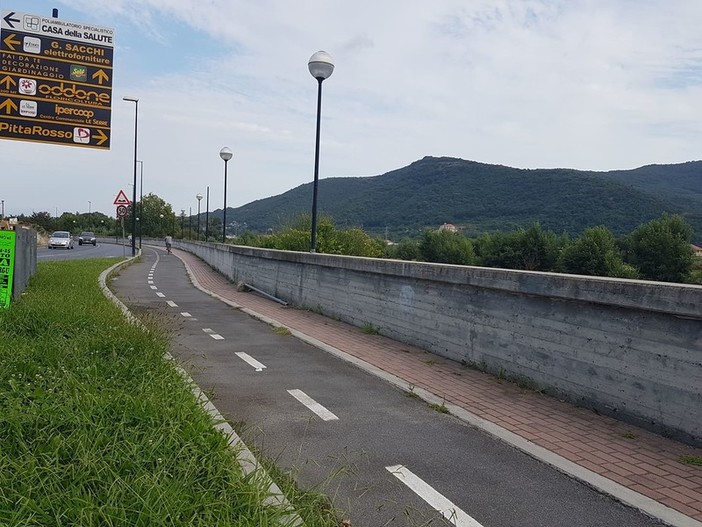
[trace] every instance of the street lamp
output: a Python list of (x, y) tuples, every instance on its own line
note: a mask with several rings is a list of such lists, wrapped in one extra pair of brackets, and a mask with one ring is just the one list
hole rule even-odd
[(209, 186), (207, 186), (206, 193), (206, 216), (205, 237), (205, 241), (207, 242), (209, 238), (209, 205), (210, 191)]
[(227, 190), (227, 166), (228, 162), (233, 156), (232, 150), (227, 147), (223, 147), (219, 153), (220, 157), (224, 160), (225, 165), (224, 174), (224, 196), (223, 219), (223, 223), (222, 242), (226, 244), (226, 212)]
[(198, 207), (197, 228), (197, 239), (199, 242), (200, 230), (200, 206), (201, 200), (204, 196), (200, 193), (196, 194), (196, 198), (198, 201)]
[(316, 252), (316, 237), (318, 181), (319, 161), (320, 139), (321, 109), (322, 83), (325, 79), (329, 78), (333, 72), (334, 66), (331, 56), (324, 51), (318, 51), (312, 55), (308, 63), (309, 72), (318, 82), (317, 112), (316, 125), (316, 135), (315, 158), (314, 175), (312, 213), (311, 240), (310, 252)]
[(88, 229), (90, 229), (91, 223), (91, 202), (92, 201), (88, 200), (89, 207), (88, 220)]
[(138, 144), (137, 140), (138, 126), (138, 105), (139, 99), (131, 97), (123, 97), (123, 101), (134, 102), (135, 104), (134, 137), (134, 152), (133, 175), (132, 212), (132, 237), (131, 241), (132, 253), (133, 258), (136, 254), (136, 193), (137, 171), (137, 148)]
[(139, 209), (139, 213), (142, 219), (142, 220), (139, 224), (139, 248), (141, 251), (142, 245), (142, 235), (144, 219), (143, 210), (143, 161), (138, 160), (135, 162), (140, 164), (140, 190)]
[(184, 239), (184, 225), (185, 209), (181, 209), (181, 239)]

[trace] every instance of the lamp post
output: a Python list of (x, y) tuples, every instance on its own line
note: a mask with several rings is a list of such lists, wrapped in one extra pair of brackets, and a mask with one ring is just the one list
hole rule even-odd
[(192, 238), (192, 207), (189, 207), (189, 235), (188, 239), (191, 240)]
[(198, 201), (198, 206), (197, 227), (197, 238), (198, 242), (200, 240), (199, 235), (200, 237), (200, 208), (201, 200), (204, 196), (200, 193), (199, 193), (195, 196)]
[(206, 215), (205, 236), (205, 241), (207, 242), (209, 238), (209, 203), (210, 191), (209, 186), (207, 186), (206, 193)]
[(181, 209), (181, 239), (184, 239), (184, 225), (185, 209)]
[(92, 201), (88, 200), (89, 207), (88, 220), (88, 227), (87, 225), (88, 230), (90, 229), (91, 225), (91, 202)]
[(329, 78), (333, 72), (334, 66), (331, 56), (324, 51), (318, 51), (312, 55), (308, 63), (308, 68), (311, 74), (318, 82), (317, 112), (316, 125), (315, 159), (314, 172), (313, 194), (312, 213), (311, 240), (310, 252), (316, 252), (316, 237), (318, 181), (319, 161), (320, 139), (321, 109), (322, 83), (325, 79)]
[(138, 127), (138, 105), (139, 99), (131, 97), (123, 97), (123, 101), (134, 102), (135, 104), (134, 137), (134, 152), (133, 175), (132, 212), (132, 237), (131, 241), (132, 257), (136, 256), (136, 193), (137, 171), (137, 163), (138, 143), (137, 139)]
[(135, 162), (140, 164), (140, 189), (139, 210), (139, 214), (141, 218), (139, 225), (139, 249), (143, 248), (142, 247), (142, 236), (144, 219), (143, 210), (143, 161), (139, 160)]
[(222, 243), (226, 243), (226, 217), (227, 185), (227, 166), (228, 162), (233, 156), (233, 152), (227, 147), (223, 147), (219, 153), (220, 157), (224, 160), (225, 165), (224, 172), (224, 197), (223, 216), (222, 239)]

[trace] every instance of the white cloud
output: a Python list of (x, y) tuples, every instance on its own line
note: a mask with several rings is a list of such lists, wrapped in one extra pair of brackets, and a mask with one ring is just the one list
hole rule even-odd
[[(90, 199), (95, 209), (113, 213), (112, 199), (120, 188), (130, 191), (134, 105), (121, 100), (124, 95), (139, 96), (139, 157), (144, 160), (144, 190), (161, 196), (177, 210), (197, 205), (194, 196), (210, 184), (212, 208), (221, 206), (223, 164), (217, 153), (224, 144), (234, 149), (227, 202), (233, 207), (285, 191), (312, 180), (317, 82), (307, 72), (307, 59), (320, 48), (331, 53), (337, 66), (323, 86), (321, 177), (375, 175), (400, 167), (426, 155), (447, 155), (520, 167), (563, 167), (604, 170), (699, 159), (702, 130), (702, 37), (696, 21), (702, 20), (702, 4), (696, 0), (674, 0), (664, 3), (653, 0), (530, 0), (342, 1), (140, 0), (65, 0), (61, 16), (117, 29), (111, 152), (88, 152), (78, 148), (0, 141), (2, 164), (21, 174), (2, 190), (9, 212), (86, 210)], [(45, 0), (27, 0), (21, 10), (48, 15), (52, 6)]]

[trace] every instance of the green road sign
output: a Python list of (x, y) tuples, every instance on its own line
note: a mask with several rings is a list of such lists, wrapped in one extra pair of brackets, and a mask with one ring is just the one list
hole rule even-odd
[(14, 272), (16, 233), (13, 231), (8, 231), (0, 230), (0, 309), (5, 309), (9, 307), (12, 295), (13, 276)]

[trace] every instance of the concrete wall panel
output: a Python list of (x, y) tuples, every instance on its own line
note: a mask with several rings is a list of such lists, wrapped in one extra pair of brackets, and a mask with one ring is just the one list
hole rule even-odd
[(279, 251), (217, 244), (184, 243), (182, 247), (195, 253), (234, 282), (244, 282), (301, 308), (311, 309), (361, 327), (370, 323), (383, 334), (444, 357), (512, 377), (549, 393), (695, 444), (702, 444), (702, 287), (698, 286), (471, 267)]

